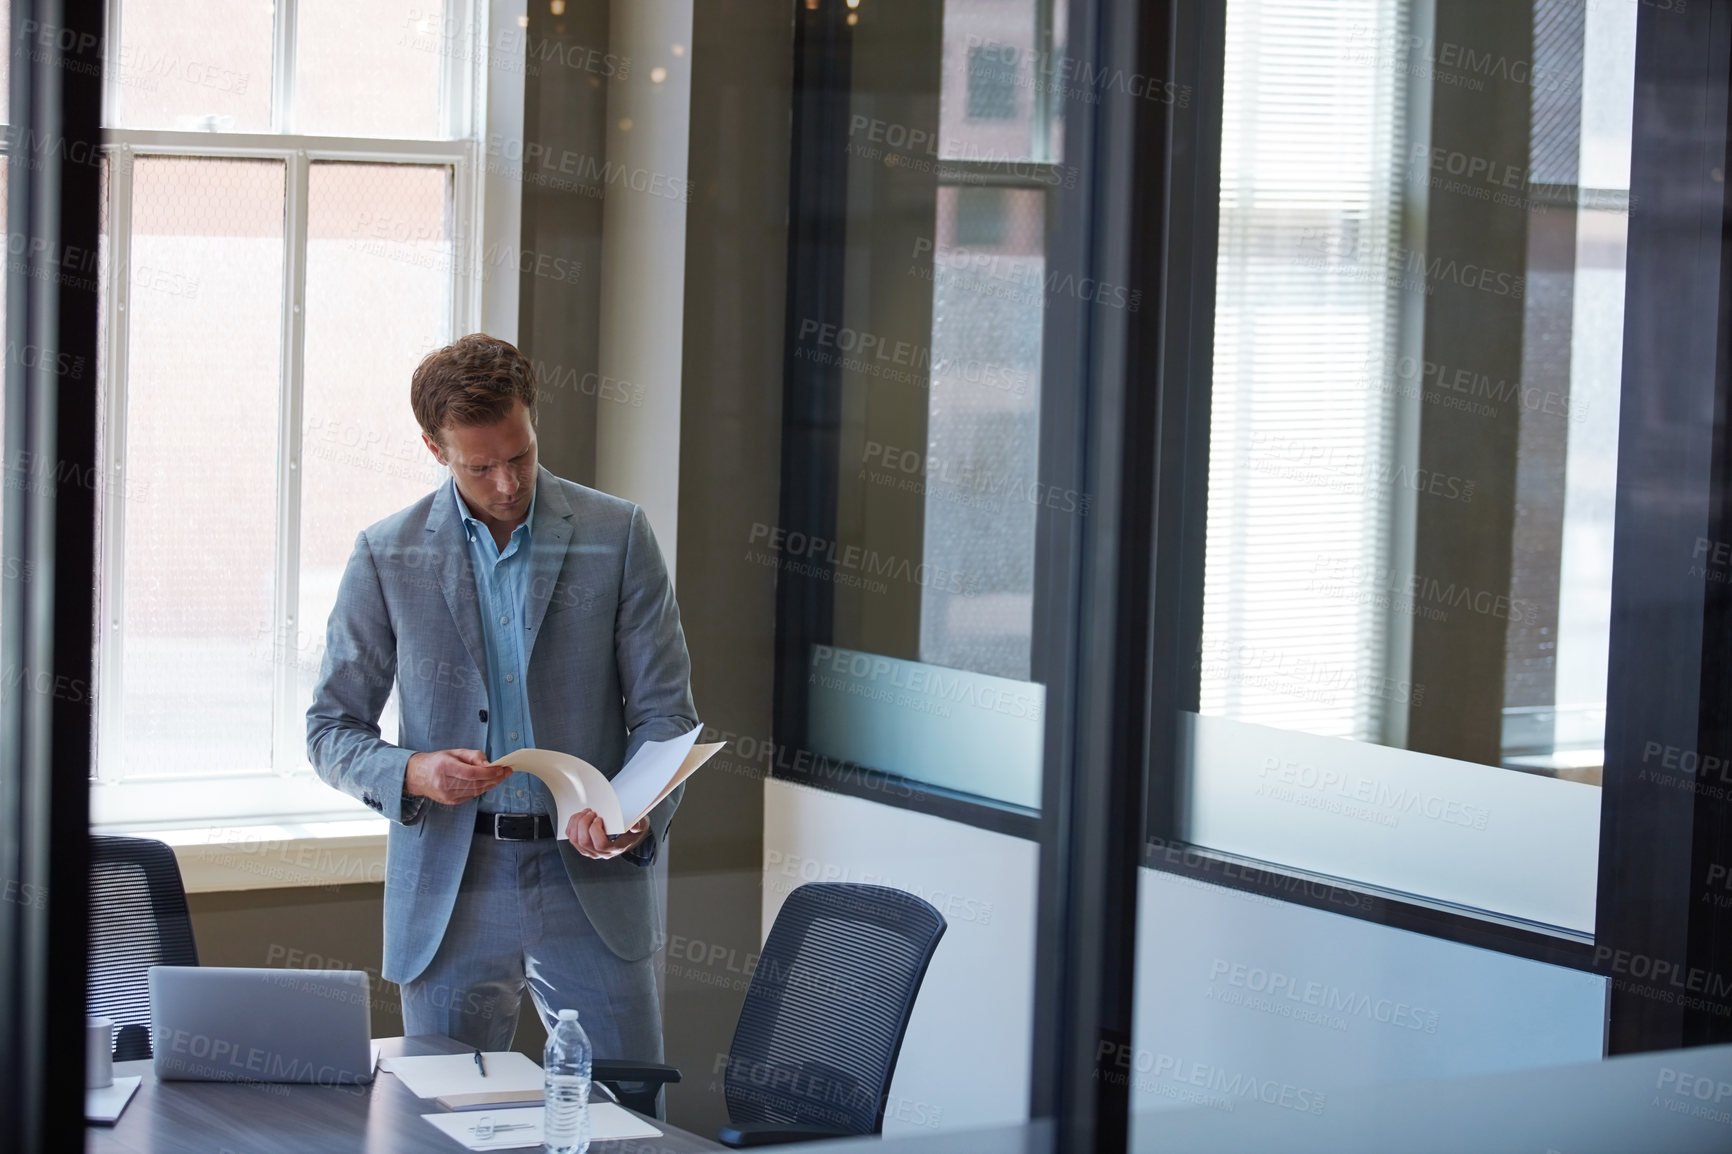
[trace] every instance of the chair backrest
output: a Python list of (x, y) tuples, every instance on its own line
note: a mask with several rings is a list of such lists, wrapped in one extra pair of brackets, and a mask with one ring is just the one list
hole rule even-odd
[(795, 889), (783, 904), (756, 965), (732, 1044), (723, 1086), (730, 1117), (735, 1123), (797, 1123), (865, 1134), (881, 1132), (884, 1107), (906, 1028), (928, 965), (947, 924), (927, 901), (899, 890), (859, 884), (808, 884)]
[(152, 839), (94, 835), (91, 840), (88, 1015), (105, 1016), (116, 1022), (115, 1061), (150, 1058), (148, 967), (155, 965), (198, 965), (196, 949), (181, 875), (172, 848)]

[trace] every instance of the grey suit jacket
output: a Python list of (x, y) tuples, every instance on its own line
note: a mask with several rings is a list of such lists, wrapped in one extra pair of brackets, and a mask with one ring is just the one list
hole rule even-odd
[[(452, 807), (403, 794), (405, 768), (412, 752), (485, 747), (486, 669), (477, 596), (465, 532), (446, 484), (426, 497), (359, 533), (328, 626), (321, 676), (308, 717), (309, 758), (322, 779), (390, 818), (385, 881), (384, 978), (402, 984), (424, 971), (441, 942), (458, 891), (478, 809), (474, 800)], [(543, 467), (538, 474), (525, 619), (529, 712), (537, 746), (575, 754), (612, 777), (644, 741), (672, 738), (696, 726), (688, 655), (666, 567), (644, 514), (636, 505), (554, 476)], [(663, 916), (652, 870), (621, 856), (604, 862), (584, 858), (560, 837), (565, 870), (601, 940), (627, 961), (646, 957), (659, 945)], [(378, 722), (394, 682), (399, 692), (400, 745), (382, 741)], [(649, 815), (655, 846), (663, 844), (683, 786)]]

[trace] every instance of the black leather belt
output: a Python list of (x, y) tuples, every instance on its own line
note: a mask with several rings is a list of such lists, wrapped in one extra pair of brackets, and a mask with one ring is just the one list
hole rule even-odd
[(551, 838), (555, 836), (552, 819), (544, 814), (477, 813), (474, 833), (509, 841), (523, 841)]

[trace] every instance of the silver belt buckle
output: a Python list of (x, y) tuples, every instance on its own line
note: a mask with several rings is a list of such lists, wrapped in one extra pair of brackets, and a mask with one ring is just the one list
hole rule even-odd
[(493, 835), (496, 840), (514, 840), (506, 838), (502, 833), (500, 824), (501, 819), (512, 815), (501, 812), (497, 812), (492, 815), (494, 819), (493, 826)]

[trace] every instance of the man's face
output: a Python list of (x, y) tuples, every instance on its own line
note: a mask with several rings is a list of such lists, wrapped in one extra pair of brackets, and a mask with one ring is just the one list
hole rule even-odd
[(437, 443), (423, 435), (423, 440), (440, 463), (450, 468), (464, 502), (478, 519), (491, 528), (513, 528), (526, 517), (537, 473), (537, 440), (526, 405), (516, 400), (510, 413), (496, 424), (480, 426), (446, 424)]

